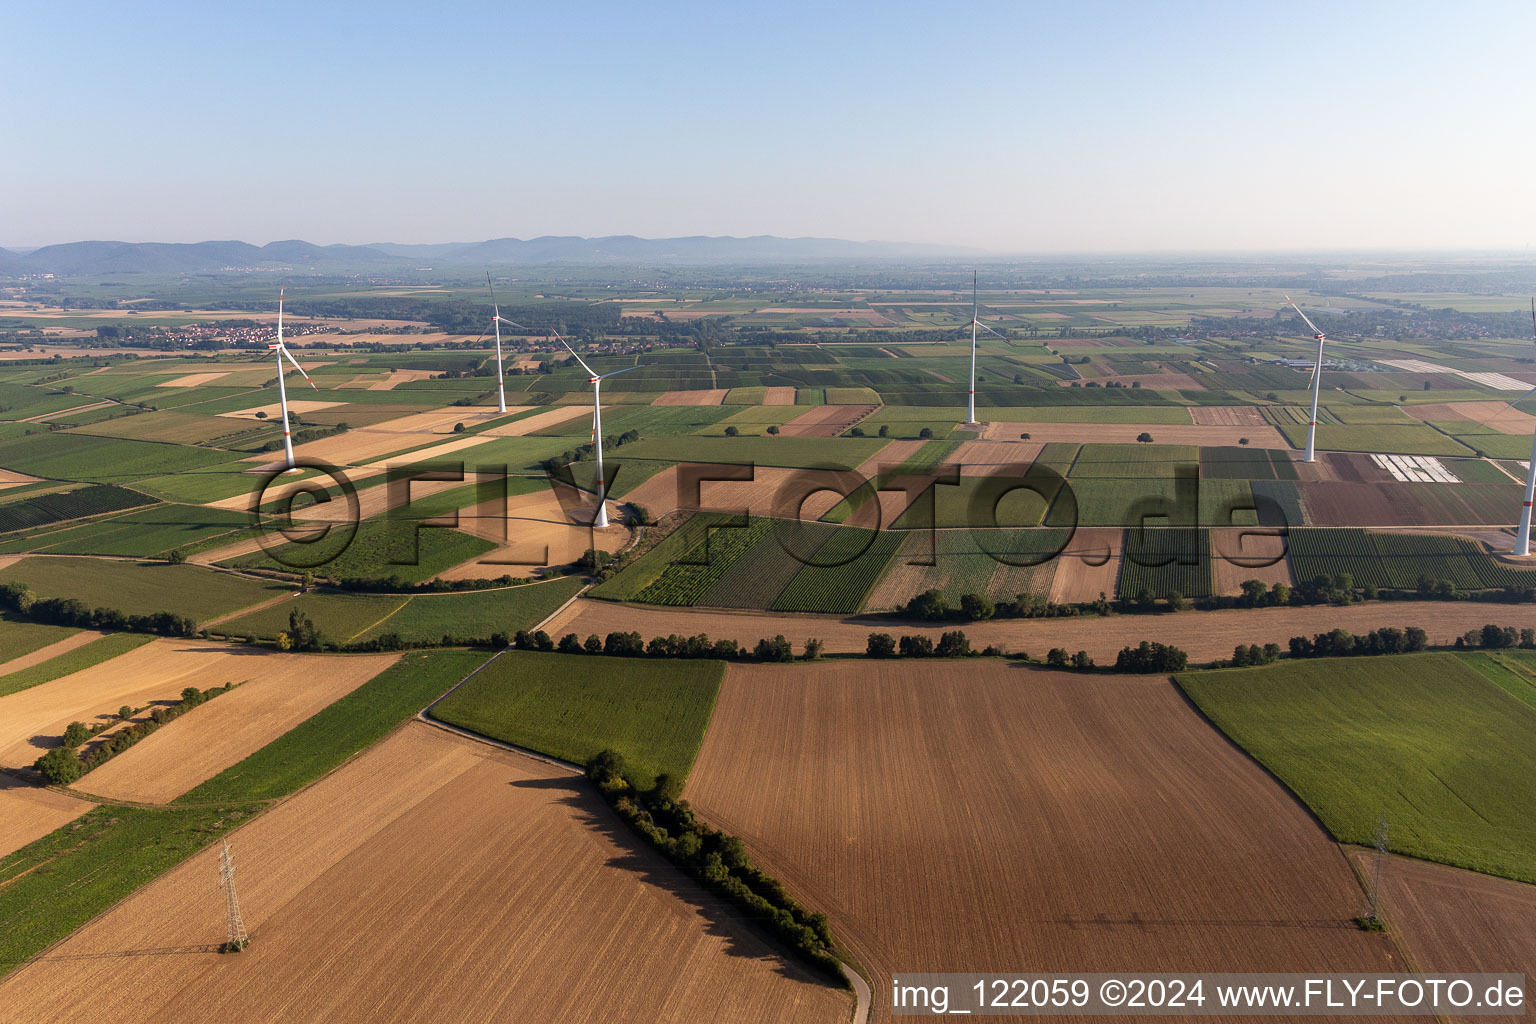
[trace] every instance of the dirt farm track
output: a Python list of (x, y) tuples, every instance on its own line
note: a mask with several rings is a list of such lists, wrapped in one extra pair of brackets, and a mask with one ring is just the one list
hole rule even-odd
[(611, 1022), (842, 1022), (851, 1014), (852, 998), (778, 955), (769, 941), (635, 839), (582, 779), (563, 770), (413, 721), (341, 769), (233, 833), (229, 841), (240, 868), (240, 898), (253, 944), (238, 956), (213, 952), (224, 937), (223, 899), (217, 884), (217, 848), (205, 849), (0, 982), (0, 1022), (65, 1020), (88, 991), (96, 1017), (117, 1022), (228, 1020), (247, 1022)]
[(987, 662), (956, 671), (952, 662), (731, 667), (685, 794), (704, 818), (745, 840), (754, 857), (809, 905), (828, 912), (834, 931), (869, 975), (877, 1002), (871, 1020), (889, 1020), (889, 982), (894, 971), (1396, 971), (1404, 968), (1391, 939), (1355, 928), (1362, 892), (1341, 850), (1282, 787), (1202, 720), (1164, 678), (1086, 677)]
[(614, 631), (638, 631), (644, 637), (706, 633), (713, 639), (734, 638), (748, 646), (781, 633), (798, 646), (808, 637), (821, 638), (828, 653), (864, 652), (870, 632), (925, 634), (936, 639), (946, 629), (963, 628), (975, 649), (993, 643), (1040, 658), (1051, 646), (1086, 651), (1098, 661), (1112, 663), (1119, 648), (1147, 639), (1181, 646), (1196, 662), (1230, 657), (1236, 644), (1276, 642), (1284, 648), (1290, 637), (1343, 628), (1359, 634), (1383, 626), (1420, 626), (1428, 632), (1431, 643), (1449, 643), (1468, 630), (1488, 623), (1536, 628), (1536, 606), (1461, 601), (1451, 602), (1397, 601), (1367, 602), (1341, 607), (1328, 605), (1101, 617), (1092, 615), (1050, 619), (1013, 619), (939, 625), (864, 617), (838, 617), (754, 612), (747, 613), (620, 604), (580, 598), (542, 628), (554, 636), (573, 631), (580, 637)]

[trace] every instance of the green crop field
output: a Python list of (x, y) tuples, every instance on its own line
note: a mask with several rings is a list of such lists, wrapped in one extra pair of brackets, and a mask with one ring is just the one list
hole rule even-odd
[[(313, 545), (285, 543), (270, 553), (260, 551), (233, 559), (225, 565), (293, 572), (312, 565), (316, 574), (338, 579), (357, 578), (382, 579), (397, 578), (406, 583), (420, 583), (447, 569), (495, 549), (494, 543), (454, 529), (433, 527), (415, 528), (415, 524), (407, 519), (378, 517), (361, 522), (348, 544), (346, 531), (334, 530), (329, 537)], [(419, 546), (413, 552), (411, 540), (414, 532)]]
[(87, 524), (0, 542), (0, 553), (29, 551), (56, 554), (98, 554), (148, 558), (163, 557), (173, 550), (187, 551), (224, 537), (232, 542), (249, 527), (249, 518), (246, 513), (199, 506), (164, 503)]
[(635, 600), (637, 595), (661, 577), (673, 563), (686, 557), (695, 546), (701, 543), (706, 529), (713, 533), (732, 532), (733, 527), (722, 531), (711, 530), (714, 526), (731, 521), (731, 517), (712, 513), (698, 513), (617, 574), (588, 591), (588, 596), (619, 601)]
[(152, 641), (155, 637), (134, 633), (111, 633), (30, 667), (0, 676), (0, 697), (78, 672), (116, 657)]
[[(130, 489), (108, 485), (98, 485), (37, 495), (0, 505), (0, 533), (38, 527), (60, 522), (139, 507), (153, 503), (155, 499)], [(6, 496), (0, 492), (0, 499)]]
[(660, 773), (686, 779), (702, 740), (723, 676), (723, 664), (710, 661), (654, 661), (609, 657), (511, 651), (501, 654), (431, 710), (432, 717), (484, 735), (576, 763), (583, 763), (604, 749), (613, 749), (625, 757), (634, 783), (648, 789)]
[[(1401, 425), (1397, 424), (1328, 424), (1319, 422), (1316, 432), (1316, 447), (1321, 451), (1334, 451), (1447, 456), (1467, 456), (1476, 454), (1470, 447), (1426, 424)], [(1295, 448), (1305, 448), (1307, 429), (1303, 424), (1283, 424), (1278, 428)]]
[(698, 603), (707, 591), (728, 573), (739, 558), (759, 541), (772, 533), (778, 521), (764, 517), (755, 517), (743, 528), (728, 527), (709, 531), (707, 541), (702, 539), (687, 550), (676, 564), (669, 565), (646, 587), (634, 594), (633, 600), (648, 603), (676, 606), (691, 606)]
[(202, 620), (253, 605), (290, 590), (288, 586), (259, 581), (188, 564), (179, 565), (84, 557), (30, 556), (0, 570), (0, 581), (26, 582), (38, 598), (77, 598), (89, 608), (113, 608), (129, 614), (150, 614), (166, 611)]
[(51, 479), (73, 480), (102, 483), (126, 483), (150, 477), (196, 469), (229, 460), (229, 453), (213, 449), (145, 441), (126, 440), (56, 432), (34, 435), (0, 443), (0, 467)]
[(1115, 591), (1117, 599), (1133, 598), (1143, 591), (1158, 599), (1174, 592), (1188, 598), (1210, 596), (1214, 585), (1209, 531), (1200, 529), (1169, 529), (1127, 530), (1124, 535), (1124, 555), (1120, 564)]
[[(787, 522), (779, 521), (743, 552), (730, 569), (703, 593), (698, 603), (705, 606), (751, 609), (770, 609), (784, 589), (802, 568), (802, 562), (791, 554), (791, 532), (797, 528)], [(809, 536), (832, 533), (836, 528), (828, 525), (806, 523), (799, 528)]]
[(412, 596), (402, 608), (364, 631), (357, 639), (366, 640), (385, 634), (397, 634), (407, 642), (437, 640), (445, 635), (486, 639), (498, 632), (513, 634), (520, 629), (531, 629), (579, 592), (585, 582), (581, 577), (565, 576), (548, 581), (486, 591), (472, 591), (454, 594), (424, 594)]
[(2, 612), (0, 616), (0, 660), (0, 671), (3, 671), (4, 662), (16, 659), (76, 634), (78, 629), (33, 622), (18, 617), (9, 612)]
[(1526, 705), (1536, 709), (1536, 657), (1531, 652), (1522, 650), (1500, 650), (1494, 651), (1458, 654), (1460, 658), (1490, 681)]
[(1187, 407), (1163, 404), (1154, 406), (1070, 406), (978, 408), (977, 415), (982, 421), (1019, 422), (1022, 430), (1027, 428), (1027, 423), (1076, 423), (1189, 425), (1193, 422)]
[(841, 526), (817, 548), (811, 563), (803, 566), (784, 589), (772, 606), (773, 610), (841, 614), (856, 614), (906, 538), (894, 530), (876, 532)]
[(1518, 569), (1495, 559), (1467, 538), (1426, 533), (1373, 531), (1349, 528), (1309, 528), (1291, 530), (1288, 543), (1293, 572), (1297, 581), (1308, 581), (1319, 575), (1335, 576), (1346, 573), (1354, 577), (1355, 585), (1411, 589), (1416, 588), (1421, 577), (1448, 580), (1460, 589), (1471, 590), (1536, 586), (1536, 571)]
[(270, 640), (289, 628), (289, 616), (295, 610), (307, 615), (328, 641), (346, 642), (359, 637), (401, 609), (411, 598), (407, 595), (353, 593), (319, 590), (295, 597), (291, 600), (226, 620), (212, 627), (216, 633), (241, 638), (251, 636)]
[(1197, 467), (1199, 462), (1199, 449), (1192, 445), (1136, 444), (1105, 444), (1091, 443), (1083, 445), (1071, 469), (1070, 476), (1075, 479), (1084, 478), (1132, 480), (1166, 478), (1173, 478), (1178, 467)]
[(461, 651), (407, 652), (394, 665), (259, 750), (176, 799), (176, 803), (197, 804), (219, 801), (253, 801), (274, 799), (302, 787), (366, 747), (430, 703), (487, 660), (486, 653)]
[(1390, 847), (1397, 852), (1536, 883), (1536, 786), (1536, 709), (1510, 695), (1452, 653), (1429, 654), (1309, 660), (1258, 668), (1180, 674), (1175, 681), (1217, 726), (1292, 789), (1340, 841), (1370, 845), (1379, 815), (1386, 815)]

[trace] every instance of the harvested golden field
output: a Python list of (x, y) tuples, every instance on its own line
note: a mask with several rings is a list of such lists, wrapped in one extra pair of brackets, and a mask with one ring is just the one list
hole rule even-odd
[[(263, 680), (289, 680), (281, 686), (299, 688), (306, 677), (312, 683), (320, 672), (348, 673), (351, 659), (261, 651), (199, 640), (162, 638), (82, 671), (0, 698), (0, 767), (27, 767), (56, 742), (71, 721), (91, 723), (104, 715), (113, 715), (125, 704), (143, 708), (157, 701), (176, 701), (185, 686), (203, 688), (251, 679), (253, 688), (259, 694)], [(218, 699), (232, 700), (239, 689)], [(353, 679), (348, 690), (365, 680)]]
[(27, 484), (40, 482), (40, 478), (31, 476), (11, 470), (0, 469), (0, 490), (11, 487)]
[(822, 405), (811, 407), (805, 412), (790, 420), (781, 427), (782, 436), (836, 437), (877, 408), (871, 405)]
[[(231, 834), (242, 910), (253, 943), (237, 957), (212, 952), (225, 935), (215, 848), (197, 854), (72, 935), (64, 943), (0, 981), (0, 1002), (13, 1019), (44, 1020), (70, 1016), (83, 991), (92, 992), (93, 1013), (117, 1022), (213, 1020), (308, 1022), (633, 1021), (842, 1022), (850, 1015), (851, 998), (779, 956), (768, 941), (648, 848), (641, 847), (582, 779), (552, 766), (413, 721), (334, 773)], [(129, 950), (177, 955), (117, 955)]]
[[(754, 479), (747, 481), (700, 481), (698, 508), (728, 512), (746, 511), (753, 515), (795, 518), (794, 508), (779, 507), (779, 490), (803, 478), (805, 471), (792, 468), (759, 465), (754, 467)], [(670, 467), (651, 477), (624, 496), (624, 500), (640, 503), (656, 517), (685, 506), (679, 504), (677, 469)], [(834, 494), (824, 493), (805, 502), (805, 518), (812, 519), (840, 500)], [(798, 495), (804, 488), (795, 486), (785, 493)], [(690, 499), (686, 507), (694, 507)]]
[(367, 390), (374, 390), (378, 391), (393, 390), (399, 383), (431, 379), (437, 375), (434, 371), (413, 369), (394, 369), (383, 380), (373, 381), (367, 385)]
[(1073, 603), (1097, 600), (1101, 593), (1113, 599), (1123, 551), (1123, 531), (1118, 528), (1101, 528), (1081, 528), (1075, 531), (1067, 547), (1056, 560), (1059, 564), (1051, 588), (1049, 600), (1059, 603)]
[(795, 405), (796, 389), (792, 386), (766, 386), (762, 405), (769, 406)]
[(1189, 411), (1194, 423), (1198, 425), (1215, 426), (1263, 426), (1267, 424), (1260, 409), (1252, 406), (1192, 406)]
[(79, 817), (96, 805), (40, 786), (33, 786), (0, 772), (0, 859)]
[(676, 390), (661, 393), (651, 404), (658, 406), (718, 406), (722, 403), (729, 389)]
[[(230, 647), (231, 655), (221, 663), (210, 664), (196, 675), (182, 677), (184, 684), (205, 687), (232, 680), (242, 685), (178, 718), (83, 777), (74, 788), (112, 800), (164, 804), (249, 755), (394, 664), (400, 654), (326, 656), (262, 653)], [(167, 695), (175, 698), (179, 689)]]
[[(1004, 465), (1024, 468), (1033, 463), (1045, 445), (1032, 441), (1015, 440), (975, 440), (962, 442), (947, 461), (966, 467), (986, 467)], [(964, 475), (978, 475), (974, 471)]]
[[(1471, 971), (1536, 975), (1536, 887), (1444, 865), (1389, 855), (1383, 870), (1383, 915), (1392, 933), (1399, 938), (1417, 970), (1428, 972)], [(1375, 852), (1353, 848), (1348, 851), (1362, 877), (1371, 877)], [(1515, 1019), (1511, 1017), (1465, 1017), (1469, 1020)]]
[(186, 388), (206, 384), (228, 375), (231, 371), (224, 371), (220, 372), (209, 372), (192, 374), (159, 383), (154, 386), (165, 388)]
[[(1215, 593), (1219, 595), (1237, 595), (1242, 592), (1241, 583), (1255, 578), (1270, 586), (1275, 583), (1292, 584), (1292, 577), (1284, 539), (1276, 534), (1259, 533), (1255, 527), (1246, 532), (1243, 527), (1218, 527), (1210, 530)], [(1250, 563), (1262, 561), (1271, 563), (1257, 566)], [(1236, 561), (1249, 562), (1240, 566)]]
[[(1178, 645), (1196, 662), (1230, 657), (1236, 644), (1275, 642), (1285, 647), (1290, 637), (1342, 628), (1358, 634), (1383, 626), (1420, 626), (1427, 631), (1431, 644), (1449, 644), (1466, 631), (1489, 623), (1536, 628), (1536, 606), (1414, 601), (1368, 602), (1340, 607), (1326, 605), (1101, 617), (1094, 615), (1049, 619), (995, 619), (984, 622), (936, 625), (870, 616), (839, 617), (788, 613), (736, 613), (622, 604), (593, 599), (578, 599), (545, 629), (553, 635), (575, 630), (579, 635), (637, 630), (646, 639), (658, 635), (707, 633), (712, 638), (734, 639), (749, 646), (781, 632), (792, 638), (819, 637), (828, 653), (864, 652), (869, 633), (924, 634), (936, 640), (945, 629), (963, 628), (975, 648), (993, 644), (1039, 656), (1052, 647), (1085, 650), (1098, 661), (1112, 663), (1120, 648), (1147, 639)], [(1056, 581), (1072, 570), (1070, 560), (1057, 567)]]
[(82, 630), (53, 643), (20, 656), (0, 662), (0, 675), (7, 675), (36, 665), (81, 646), (101, 638), (107, 634), (94, 630)]
[[(483, 434), (487, 436), (508, 437), (525, 436), (539, 430), (576, 420), (584, 416), (590, 420), (591, 413), (589, 405), (562, 405), (503, 425), (489, 428)], [(577, 422), (570, 422), (569, 431), (574, 434), (589, 432), (589, 428), (584, 428)]]
[(807, 904), (828, 913), (834, 932), (873, 977), (874, 1020), (890, 1020), (889, 980), (894, 971), (980, 972), (1011, 963), (1035, 971), (1392, 971), (1404, 968), (1389, 938), (1357, 930), (1360, 889), (1341, 851), (1287, 792), (1190, 709), (1168, 679), (1145, 677), (1096, 677), (1027, 669), (992, 661), (958, 670), (948, 663), (848, 663), (801, 667), (731, 666), (685, 794), (701, 817), (743, 838), (755, 859)]
[[(270, 501), (296, 494), (308, 483), (313, 482), (328, 489), (333, 503), (347, 504), (345, 497), (328, 476), (318, 474), (301, 480), (274, 478), (269, 488), (261, 493), (263, 501)], [(282, 461), (253, 466), (243, 472), (250, 476), (250, 491), (203, 503), (209, 507), (249, 512), (252, 501), (266, 474), (282, 468)], [(354, 486), (383, 473), (387, 470), (383, 465), (375, 467), (348, 467), (345, 476)], [(308, 499), (295, 502), (295, 511), (300, 511), (309, 506)], [(358, 491), (360, 504), (364, 490)], [(207, 559), (199, 559), (206, 564)]]
[[(1141, 432), (1149, 433), (1157, 444), (1187, 444), (1211, 446), (1233, 446), (1246, 437), (1253, 448), (1291, 449), (1291, 445), (1275, 427), (1266, 425), (1237, 426), (1166, 424), (1044, 423), (1030, 423), (1027, 428), (1033, 442), (1105, 443), (1134, 443)], [(982, 437), (987, 440), (1017, 439), (1021, 424), (1014, 422), (1000, 422), (986, 425)]]

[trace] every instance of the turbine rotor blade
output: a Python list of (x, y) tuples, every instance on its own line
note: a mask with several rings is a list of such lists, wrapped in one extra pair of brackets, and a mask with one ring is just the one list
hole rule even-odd
[(571, 354), (577, 361), (587, 372), (589, 376), (595, 378), (600, 376), (587, 365), (569, 344), (558, 332), (551, 329), (551, 332)]
[(979, 328), (1003, 340), (1007, 339), (997, 331), (978, 320), (976, 324)]
[(318, 387), (314, 383), (307, 373), (298, 362), (284, 346), (280, 346), (279, 351), (282, 356), (287, 358), (314, 390), (318, 391)]
[(530, 329), (524, 326), (499, 315), (499, 312), (495, 318), (499, 322), (523, 331), (529, 331)]
[(639, 364), (628, 367), (602, 375), (596, 377), (597, 380), (603, 380), (617, 375), (657, 364)]
[(1325, 334), (1305, 315), (1287, 295), (1286, 300), (1314, 333), (1314, 337), (1321, 338), (1325, 338)]
[(496, 302), (489, 272), (487, 272), (487, 284), (493, 306), (493, 316), (499, 319), (499, 308)]

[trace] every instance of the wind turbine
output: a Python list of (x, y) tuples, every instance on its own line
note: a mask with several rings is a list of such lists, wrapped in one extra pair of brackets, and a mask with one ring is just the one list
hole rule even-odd
[(279, 306), (279, 314), (277, 324), (277, 341), (267, 347), (275, 352), (278, 369), (278, 380), (287, 471), (293, 471), (295, 467), (284, 377), (283, 357), (286, 357), (310, 385), (314, 389), (318, 391), (317, 387), (300, 365), (283, 344), (283, 288), (280, 287)]
[[(1530, 555), (1530, 539), (1533, 499), (1536, 499), (1536, 435), (1533, 435), (1533, 446), (1529, 464), (1520, 517), (1520, 522), (1513, 553), (1518, 556)], [(1536, 341), (1536, 298), (1532, 298), (1533, 341)], [(1510, 409), (1531, 395), (1536, 389), (1532, 389), (1510, 404)]]
[(487, 283), (493, 305), (493, 320), (491, 326), (485, 329), (475, 341), (476, 343), (494, 328), (496, 343), (498, 412), (504, 414), (508, 410), (505, 401), (501, 341), (499, 328), (502, 323), (526, 332), (528, 328), (500, 316), (499, 307), (496, 302), (490, 276), (487, 271)]
[(967, 424), (973, 425), (977, 423), (975, 408), (975, 397), (977, 342), (977, 328), (985, 330), (1001, 339), (1004, 338), (1001, 334), (979, 321), (977, 298), (977, 275), (973, 270), (973, 315), (968, 325), (971, 329), (970, 374)]
[(550, 329), (553, 334), (589, 374), (589, 382), (593, 387), (593, 441), (596, 459), (597, 479), (597, 511), (593, 526), (606, 528), (609, 524), (606, 512), (606, 487), (602, 456), (602, 440), (600, 394), (600, 382), (611, 377), (653, 364), (638, 364), (605, 374), (599, 375), (587, 365), (559, 333)]
[(1321, 363), (1325, 334), (1312, 323), (1286, 294), (1285, 299), (1314, 333), (1314, 337), (1317, 342), (1317, 355), (1309, 384), (1312, 389), (1311, 415), (1309, 419), (1306, 452), (1304, 461), (1310, 463), (1315, 461), (1315, 436), (1320, 390)]

